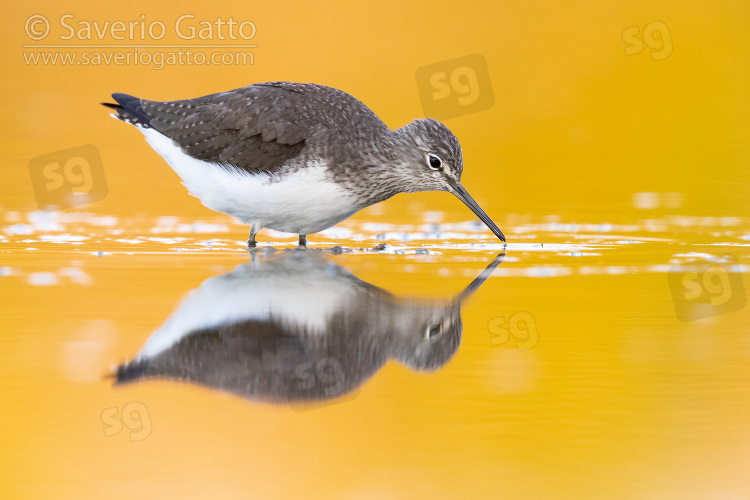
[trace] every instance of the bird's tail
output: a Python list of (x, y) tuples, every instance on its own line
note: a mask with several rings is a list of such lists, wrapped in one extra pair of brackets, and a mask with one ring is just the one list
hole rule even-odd
[(103, 106), (114, 109), (117, 113), (110, 115), (127, 123), (147, 128), (151, 127), (150, 123), (151, 119), (143, 109), (141, 99), (127, 94), (115, 93), (111, 96), (117, 103), (101, 102)]
[(114, 373), (115, 384), (123, 384), (140, 379), (146, 376), (148, 368), (148, 360), (134, 360), (127, 363), (125, 363), (117, 367), (116, 373)]

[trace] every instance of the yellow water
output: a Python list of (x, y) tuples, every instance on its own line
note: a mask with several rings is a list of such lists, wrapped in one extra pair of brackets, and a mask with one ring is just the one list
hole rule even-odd
[[(750, 257), (749, 45), (747, 4), (661, 1), (609, 6), (596, 2), (506, 4), (489, 2), (469, 7), (437, 2), (367, 6), (341, 2), (327, 6), (238, 3), (220, 7), (190, 1), (178, 7), (134, 1), (125, 6), (37, 3), (8, 6), (0, 56), (4, 68), (0, 185), (0, 423), (0, 498), (456, 498), (750, 498), (746, 473), (750, 464), (750, 321), (746, 298)], [(493, 101), (481, 87), (480, 110), (444, 120), (461, 141), (465, 158), (464, 185), (504, 231), (509, 243), (491, 276), (461, 306), (462, 336), (452, 356), (428, 372), (404, 365), (419, 349), (389, 338), (399, 318), (410, 333), (408, 318), (449, 303), (504, 250), (455, 198), (443, 193), (400, 195), (364, 211), (328, 231), (309, 236), (311, 263), (292, 250), (296, 237), (263, 230), (261, 251), (251, 255), (242, 248), (248, 228), (201, 206), (134, 130), (110, 118), (97, 103), (120, 91), (158, 100), (191, 97), (268, 80), (312, 81), (344, 89), (364, 101), (393, 128), (423, 115), (417, 69), (477, 53), (486, 61)], [(347, 392), (305, 402), (260, 390), (241, 392), (157, 376), (114, 385), (117, 366), (134, 360), (151, 336), (203, 282), (215, 283), (238, 268), (249, 268), (246, 282), (293, 286), (292, 312), (327, 296), (347, 321), (360, 320), (354, 333), (328, 323), (317, 335), (345, 340), (376, 331), (375, 345), (390, 353), (368, 376), (347, 375)], [(26, 20), (39, 13), (52, 20), (53, 38), (61, 34), (57, 18), (72, 13), (73, 21), (162, 20), (169, 28), (182, 13), (200, 19), (251, 19), (257, 27), (253, 66), (76, 66), (24, 64), (22, 44), (36, 43), (23, 32)], [(89, 144), (99, 152), (107, 189), (94, 188), (97, 202), (42, 212), (33, 159)], [(212, 311), (210, 296), (229, 301), (232, 293), (202, 296), (195, 308), (196, 326)], [(289, 285), (275, 269), (289, 262), (303, 262)], [(341, 284), (368, 307), (356, 308), (336, 291)], [(651, 33), (640, 52), (631, 34)], [(171, 32), (158, 43), (184, 43)], [(337, 276), (329, 287), (320, 273)]]

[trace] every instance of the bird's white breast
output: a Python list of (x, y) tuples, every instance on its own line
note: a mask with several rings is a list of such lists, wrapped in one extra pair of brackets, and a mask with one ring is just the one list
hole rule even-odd
[(339, 184), (331, 181), (327, 174), (326, 165), (316, 162), (272, 181), (269, 175), (226, 170), (219, 165), (193, 158), (186, 154), (170, 139), (154, 129), (139, 127), (153, 149), (160, 154), (180, 177), (190, 193), (198, 198), (208, 208), (237, 217), (240, 221), (285, 232), (308, 234), (324, 230), (347, 218), (358, 210), (356, 199)]

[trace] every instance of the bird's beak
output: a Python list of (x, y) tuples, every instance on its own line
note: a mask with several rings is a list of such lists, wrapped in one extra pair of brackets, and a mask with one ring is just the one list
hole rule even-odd
[(453, 188), (453, 193), (477, 215), (491, 230), (501, 241), (505, 242), (505, 237), (501, 230), (497, 227), (491, 219), (463, 187), (461, 184), (457, 183)]

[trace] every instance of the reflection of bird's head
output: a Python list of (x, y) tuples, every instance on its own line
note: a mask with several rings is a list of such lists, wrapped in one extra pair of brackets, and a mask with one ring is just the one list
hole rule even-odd
[(396, 337), (391, 348), (391, 355), (401, 363), (415, 370), (433, 371), (443, 366), (455, 353), (460, 343), (463, 328), (460, 313), (460, 302), (447, 303), (440, 303), (404, 304), (405, 314), (396, 320)]

